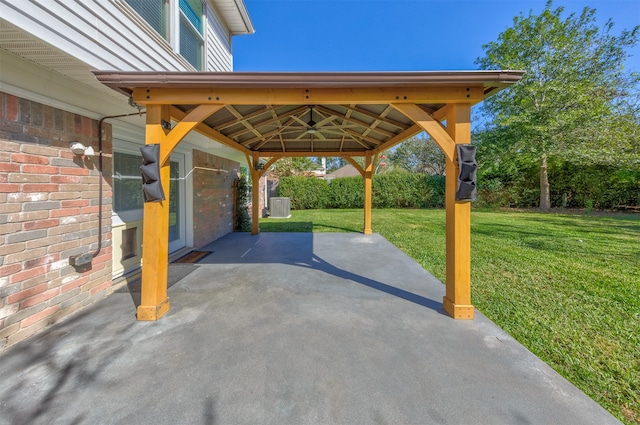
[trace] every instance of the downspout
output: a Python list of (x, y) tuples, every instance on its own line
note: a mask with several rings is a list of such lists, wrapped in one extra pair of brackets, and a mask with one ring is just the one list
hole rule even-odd
[(91, 254), (92, 258), (97, 257), (102, 248), (102, 234), (103, 202), (103, 130), (102, 126), (105, 120), (109, 119), (126, 117), (136, 115), (141, 115), (147, 113), (144, 111), (138, 111), (140, 112), (111, 116), (107, 116), (100, 119), (98, 125), (98, 170), (100, 175), (99, 184), (99, 198), (98, 221), (98, 244), (95, 252)]

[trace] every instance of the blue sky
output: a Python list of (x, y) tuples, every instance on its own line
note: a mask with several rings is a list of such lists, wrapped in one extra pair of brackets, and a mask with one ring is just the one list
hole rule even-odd
[[(405, 71), (478, 69), (474, 61), (483, 54), (482, 45), (497, 39), (498, 34), (511, 25), (513, 18), (521, 12), (526, 16), (531, 9), (536, 15), (543, 10), (547, 0), (244, 0), (257, 33), (252, 35), (233, 37), (234, 71)], [(640, 25), (640, 0), (555, 0), (552, 7), (564, 6), (566, 13), (574, 12), (578, 15), (585, 6), (597, 9), (596, 16), (600, 27), (610, 18), (615, 22), (614, 33)], [(633, 58), (628, 61), (627, 67), (640, 72), (640, 46), (632, 50)]]

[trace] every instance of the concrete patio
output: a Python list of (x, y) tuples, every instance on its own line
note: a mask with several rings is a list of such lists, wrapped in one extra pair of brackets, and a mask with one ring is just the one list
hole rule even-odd
[(475, 424), (616, 424), (617, 420), (478, 312), (474, 321), (454, 321), (441, 310), (445, 286), (381, 236), (356, 234), (265, 233), (255, 236), (235, 232), (210, 245), (204, 250), (212, 252), (196, 264), (170, 264), (170, 312), (157, 322), (137, 322), (134, 316), (139, 297), (134, 287), (119, 292), (32, 339), (15, 346), (0, 357), (0, 424)]

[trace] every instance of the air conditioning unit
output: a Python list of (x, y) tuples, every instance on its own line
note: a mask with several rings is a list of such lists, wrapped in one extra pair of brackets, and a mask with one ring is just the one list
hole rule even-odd
[(270, 200), (270, 205), (269, 209), (271, 218), (288, 218), (291, 216), (290, 211), (290, 197), (271, 197)]

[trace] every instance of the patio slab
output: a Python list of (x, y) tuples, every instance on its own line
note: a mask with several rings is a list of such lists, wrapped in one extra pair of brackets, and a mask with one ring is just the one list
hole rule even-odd
[(445, 286), (380, 235), (336, 233), (265, 233), (255, 236), (235, 232), (206, 247), (211, 253), (196, 264), (171, 264), (170, 311), (158, 322), (136, 322), (135, 316), (136, 293), (119, 292), (5, 352), (0, 359), (0, 424), (413, 424), (620, 424), (616, 419), (477, 311), (474, 321), (457, 321), (448, 317), (440, 307)]

